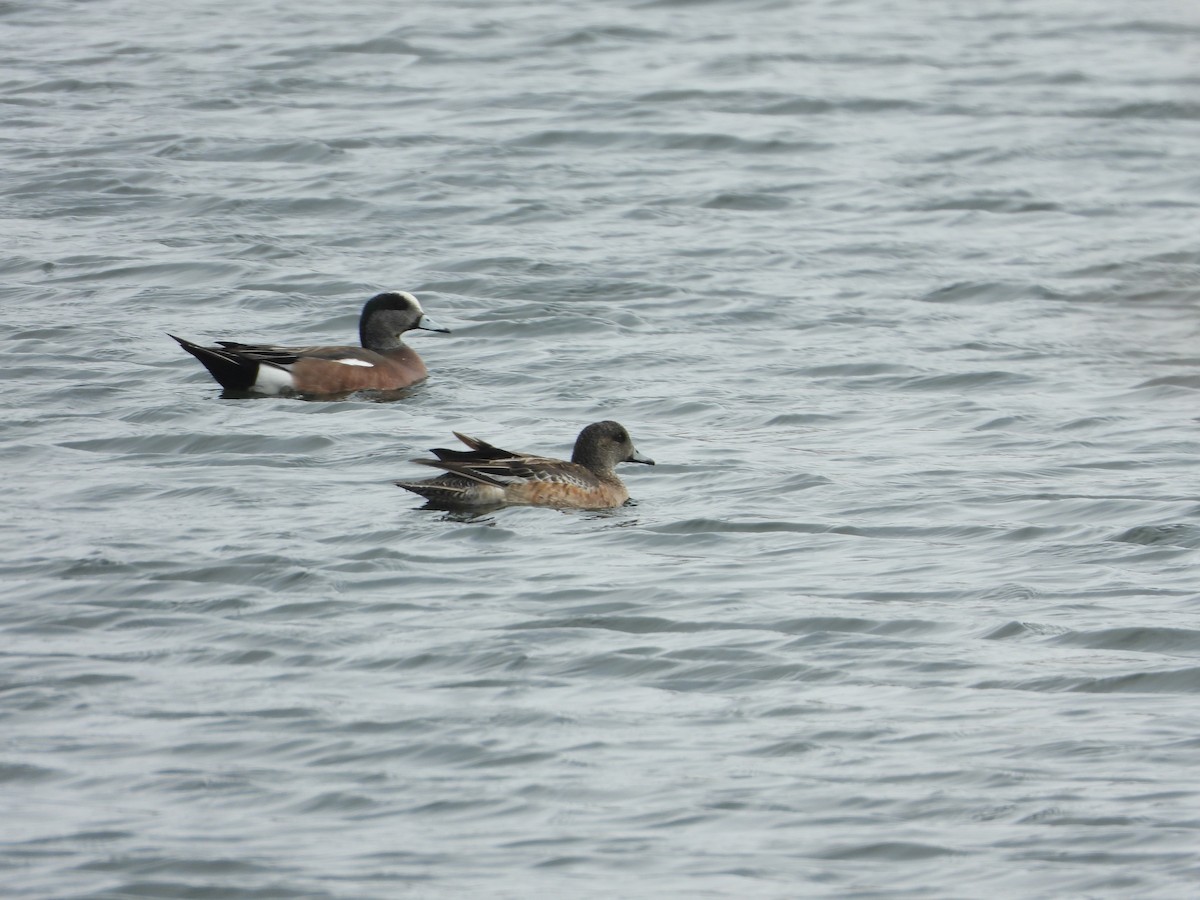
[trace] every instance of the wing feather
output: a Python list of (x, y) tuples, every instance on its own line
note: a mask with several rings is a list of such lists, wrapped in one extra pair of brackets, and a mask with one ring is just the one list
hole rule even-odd
[(414, 463), (437, 468), (477, 483), (503, 487), (505, 482), (487, 473), (481, 472), (473, 465), (451, 461), (445, 461), (438, 459), (415, 459)]

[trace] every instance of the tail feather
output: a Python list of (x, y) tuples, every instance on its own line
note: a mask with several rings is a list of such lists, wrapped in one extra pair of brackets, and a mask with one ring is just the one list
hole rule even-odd
[(449, 494), (460, 495), (466, 493), (467, 487), (437, 482), (435, 479), (415, 481), (393, 481), (394, 485), (424, 496), (429, 496), (435, 494)]
[(255, 384), (258, 375), (259, 363), (230, 351), (212, 347), (206, 347), (168, 333), (183, 348), (201, 362), (217, 382), (227, 390), (251, 390)]
[(438, 479), (416, 481), (398, 481), (392, 482), (397, 486), (419, 495), (433, 504), (442, 504), (454, 506), (468, 504), (469, 484), (456, 484), (448, 480)]

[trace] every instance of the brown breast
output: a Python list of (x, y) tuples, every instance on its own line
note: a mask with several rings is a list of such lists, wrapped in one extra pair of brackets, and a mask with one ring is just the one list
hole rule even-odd
[(542, 482), (533, 482), (509, 487), (507, 493), (513, 501), (533, 505), (563, 508), (598, 509), (618, 507), (628, 499), (628, 492), (619, 481), (615, 483), (604, 481), (593, 487), (589, 488), (564, 483)]
[(359, 390), (392, 390), (409, 386), (427, 377), (427, 369), (418, 355), (407, 346), (385, 354), (363, 353), (364, 359), (373, 362), (371, 366), (354, 365), (315, 357), (303, 357), (292, 368), (293, 377), (297, 390), (305, 393), (328, 394)]

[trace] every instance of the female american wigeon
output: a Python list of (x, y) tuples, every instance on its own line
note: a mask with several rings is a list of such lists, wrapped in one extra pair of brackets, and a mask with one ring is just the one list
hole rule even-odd
[(588, 426), (578, 435), (570, 462), (503, 450), (481, 440), (453, 432), (470, 450), (431, 449), (438, 459), (418, 459), (413, 462), (445, 470), (446, 474), (428, 480), (394, 482), (399, 486), (422, 496), (435, 506), (456, 507), (492, 507), (504, 505), (528, 505), (585, 509), (603, 509), (621, 506), (630, 496), (613, 469), (621, 461), (654, 465), (654, 461), (636, 450), (626, 429), (615, 421), (602, 421)]
[(345, 346), (286, 347), (218, 341), (218, 347), (205, 347), (170, 334), (183, 348), (196, 357), (225, 389), (270, 394), (292, 393), (314, 395), (334, 394), (364, 390), (394, 390), (409, 386), (427, 377), (426, 366), (416, 352), (402, 342), (402, 334), (413, 329), (449, 332), (426, 315), (419, 302), (412, 294), (402, 291), (379, 293), (364, 305), (359, 325), (361, 347)]

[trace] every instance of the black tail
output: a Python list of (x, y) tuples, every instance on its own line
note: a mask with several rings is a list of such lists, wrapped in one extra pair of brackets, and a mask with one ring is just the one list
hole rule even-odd
[(259, 362), (220, 348), (202, 346), (176, 336), (168, 334), (186, 350), (200, 361), (219, 384), (227, 390), (244, 391), (252, 389), (257, 379)]

